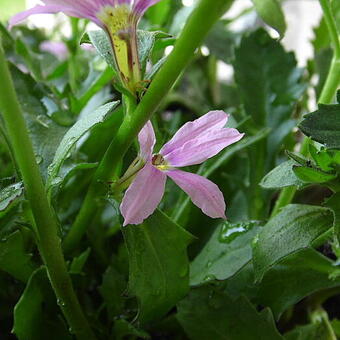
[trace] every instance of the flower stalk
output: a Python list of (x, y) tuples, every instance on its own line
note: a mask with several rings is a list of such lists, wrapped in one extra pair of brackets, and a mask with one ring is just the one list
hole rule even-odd
[(0, 78), (2, 78), (0, 94), (0, 107), (4, 120), (9, 139), (25, 186), (25, 190), (34, 218), (37, 228), (37, 241), (39, 250), (48, 272), (49, 279), (55, 293), (61, 309), (67, 321), (70, 328), (77, 338), (81, 340), (96, 339), (91, 330), (83, 313), (73, 288), (63, 255), (57, 231), (58, 227), (51, 207), (48, 202), (44, 186), (35, 157), (34, 151), (32, 145), (19, 102), (16, 95), (13, 83), (0, 41)]
[(97, 170), (76, 220), (64, 242), (65, 251), (70, 251), (75, 248), (86, 231), (89, 224), (96, 211), (96, 207), (93, 203), (98, 196), (105, 194), (105, 188), (101, 183), (110, 181), (116, 174), (119, 163), (137, 136), (139, 132), (157, 109), (164, 98), (168, 93), (182, 72), (190, 62), (196, 50), (201, 44), (207, 34), (216, 21), (220, 18), (231, 5), (234, 0), (214, 0), (214, 6), (211, 6), (211, 0), (200, 0), (198, 4), (187, 21), (180, 36), (177, 41), (172, 52), (163, 66), (158, 73), (131, 117), (127, 115), (116, 135), (106, 152)]

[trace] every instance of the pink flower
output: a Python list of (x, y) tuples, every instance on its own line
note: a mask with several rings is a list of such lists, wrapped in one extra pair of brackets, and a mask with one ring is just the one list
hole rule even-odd
[(54, 55), (59, 59), (61, 60), (65, 60), (67, 58), (68, 54), (68, 50), (66, 44), (62, 42), (47, 41), (43, 41), (40, 45), (40, 50), (44, 52), (47, 52)]
[(132, 224), (139, 224), (154, 212), (161, 200), (164, 193), (166, 180), (168, 176), (183, 190), (189, 195), (193, 203), (197, 206), (207, 215), (213, 218), (225, 218), (225, 203), (223, 195), (216, 184), (201, 176), (176, 169), (178, 168), (201, 163), (217, 154), (226, 147), (242, 138), (244, 134), (239, 133), (236, 129), (224, 127), (229, 117), (224, 111), (211, 111), (200, 118), (188, 123), (181, 127), (170, 141), (164, 145), (158, 154), (153, 154), (155, 139), (154, 131), (150, 120), (143, 128), (138, 136), (140, 147), (139, 157), (145, 161), (145, 165), (139, 172), (125, 194), (120, 209), (125, 220), (123, 225)]
[(137, 33), (137, 25), (144, 12), (151, 6), (161, 0), (42, 0), (43, 5), (38, 5), (26, 11), (17, 14), (9, 20), (9, 26), (11, 27), (19, 23), (31, 15), (37, 14), (62, 12), (70, 16), (89, 19), (105, 30), (108, 34), (110, 38), (113, 50), (116, 65), (119, 70), (119, 78), (122, 83), (132, 94), (136, 93), (141, 81), (141, 71), (138, 56)]

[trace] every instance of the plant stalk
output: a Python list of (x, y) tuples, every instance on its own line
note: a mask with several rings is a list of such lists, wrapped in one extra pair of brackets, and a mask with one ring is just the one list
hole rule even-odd
[(109, 181), (115, 176), (117, 167), (127, 151), (142, 128), (159, 106), (185, 68), (190, 62), (196, 50), (201, 44), (209, 31), (214, 24), (225, 12), (232, 5), (233, 0), (215, 0), (213, 7), (210, 0), (200, 0), (196, 8), (194, 9), (176, 43), (172, 52), (163, 66), (155, 77), (146, 93), (132, 115), (126, 115), (125, 119), (119, 129), (117, 134), (110, 145), (95, 174), (81, 209), (74, 224), (65, 239), (64, 244), (65, 251), (70, 251), (74, 249), (84, 234), (92, 217), (95, 213), (96, 207), (94, 203), (96, 198), (105, 194), (105, 187), (101, 183)]
[(37, 236), (38, 247), (48, 272), (49, 279), (56, 295), (60, 308), (64, 314), (70, 328), (77, 338), (81, 340), (96, 339), (93, 334), (81, 309), (80, 305), (73, 289), (61, 248), (60, 239), (57, 234), (58, 228), (52, 209), (48, 202), (42, 178), (36, 160), (31, 140), (29, 136), (21, 108), (16, 95), (13, 82), (10, 73), (0, 41), (0, 77), (1, 81), (0, 94), (0, 106), (8, 135), (25, 187), (26, 195), (29, 201), (37, 228), (38, 235)]

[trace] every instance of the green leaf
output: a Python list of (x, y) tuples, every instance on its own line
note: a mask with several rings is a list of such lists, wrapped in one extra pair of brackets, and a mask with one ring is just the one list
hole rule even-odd
[(172, 4), (172, 0), (164, 0), (148, 9), (146, 16), (153, 25), (163, 26), (166, 21), (171, 9)]
[(15, 333), (19, 340), (47, 340), (45, 339), (58, 340), (63, 339), (68, 340), (72, 339), (61, 316), (58, 316), (58, 307), (55, 302), (55, 297), (50, 285), (45, 268), (41, 267), (33, 273), (20, 299), (14, 309), (14, 321), (13, 332)]
[(264, 177), (260, 183), (261, 186), (266, 189), (274, 189), (286, 187), (291, 186), (302, 186), (304, 183), (295, 175), (293, 170), (293, 166), (297, 164), (294, 160), (289, 160), (282, 163), (272, 170)]
[(190, 269), (190, 285), (198, 285), (210, 280), (226, 280), (237, 272), (247, 263), (251, 260), (252, 256), (251, 241), (256, 236), (258, 229), (255, 222), (250, 222), (235, 224), (225, 222), (217, 227), (209, 240), (201, 251), (192, 262)]
[(19, 182), (8, 186), (0, 191), (0, 212), (2, 212), (6, 210), (17, 198), (21, 197), (24, 191), (23, 183)]
[(20, 231), (16, 231), (7, 237), (7, 238), (0, 241), (0, 269), (8, 273), (20, 281), (27, 282), (32, 273), (36, 268), (36, 264), (32, 260), (32, 254), (28, 254), (25, 248), (25, 245), (22, 233)]
[(124, 238), (128, 249), (129, 259), (129, 291), (138, 298), (140, 309), (138, 317), (143, 322), (147, 322), (161, 317), (173, 307), (189, 290), (189, 264), (186, 251), (187, 246), (191, 240), (191, 236), (183, 229), (172, 221), (164, 214), (157, 209), (156, 212), (150, 217), (140, 226), (128, 226), (123, 229)]
[(276, 318), (279, 319), (283, 312), (306, 297), (315, 292), (321, 290), (340, 286), (340, 278), (332, 279), (331, 276), (336, 269), (334, 262), (312, 249), (305, 249), (287, 257), (279, 264), (271, 268), (265, 275), (256, 294), (256, 300), (260, 305), (269, 306), (272, 310)]
[(114, 335), (114, 339), (120, 340), (127, 339), (127, 336), (132, 336), (132, 339), (150, 339), (150, 336), (145, 331), (137, 329), (134, 325), (123, 319), (118, 319), (114, 321), (114, 329), (113, 327)]
[(124, 303), (126, 299), (124, 297), (124, 293), (126, 289), (127, 283), (124, 276), (120, 273), (114, 267), (110, 266), (106, 271), (103, 276), (102, 284), (99, 288), (99, 291), (105, 302), (109, 319), (112, 320), (116, 316), (123, 312)]
[(318, 169), (310, 167), (297, 166), (293, 166), (293, 170), (296, 176), (302, 181), (306, 183), (325, 183), (329, 181), (334, 180), (337, 176), (338, 175), (330, 174), (326, 173)]
[(83, 270), (83, 266), (84, 267), (91, 252), (91, 249), (89, 248), (84, 252), (82, 253), (78, 256), (73, 258), (72, 262), (70, 266), (69, 273), (72, 274), (82, 274)]
[(274, 166), (275, 154), (281, 148), (283, 140), (291, 131), (295, 124), (291, 117), (297, 101), (301, 96), (305, 89), (305, 84), (302, 83), (302, 70), (297, 67), (296, 59), (292, 53), (287, 53), (279, 42), (271, 38), (262, 28), (243, 37), (239, 47), (235, 49), (235, 59), (234, 63), (235, 73), (235, 79), (247, 114), (252, 118), (257, 127), (267, 127), (271, 128), (271, 132), (267, 140), (266, 146), (267, 166), (267, 172)]
[(325, 337), (327, 333), (328, 335), (329, 330), (327, 326), (324, 322), (318, 322), (320, 323), (310, 324), (306, 325), (297, 327), (291, 331), (285, 334), (285, 339), (288, 340), (327, 340), (325, 339), (331, 340), (332, 338)]
[(56, 181), (60, 184), (60, 180), (58, 177), (60, 169), (63, 163), (67, 157), (69, 153), (76, 143), (82, 136), (92, 128), (98, 124), (103, 122), (108, 115), (116, 108), (119, 102), (111, 102), (100, 107), (92, 113), (83, 117), (72, 126), (67, 132), (60, 143), (55, 153), (53, 161), (50, 165), (48, 169), (48, 176), (47, 187), (49, 191)]
[(226, 22), (220, 19), (213, 27), (207, 37), (205, 41), (205, 45), (209, 48), (210, 53), (215, 56), (219, 59), (227, 63), (230, 63), (234, 56), (234, 50), (236, 43), (239, 38), (239, 34), (232, 32), (226, 28)]
[(317, 149), (313, 144), (314, 143), (309, 143), (309, 152), (311, 156), (317, 165), (319, 167), (324, 171), (332, 171), (333, 169), (332, 165), (333, 163), (333, 158), (330, 152), (324, 149), (318, 150)]
[(307, 248), (292, 254), (284, 258), (280, 263), (275, 265), (266, 272), (261, 282), (257, 284), (254, 283), (254, 273), (253, 266), (251, 262), (235, 275), (222, 283), (227, 293), (235, 298), (244, 295), (256, 303), (261, 306), (269, 307), (273, 312), (276, 319), (279, 320), (282, 314), (295, 304), (312, 294), (319, 291), (340, 286), (340, 278), (333, 278), (333, 273), (338, 270), (334, 262), (313, 249)]
[(220, 340), (252, 340), (256, 339), (267, 340), (283, 340), (283, 338), (278, 332), (275, 327), (274, 321), (270, 310), (265, 309), (258, 313), (255, 308), (244, 296), (234, 300), (224, 293), (212, 287), (205, 286), (191, 290), (190, 294), (177, 305), (178, 311), (177, 318), (191, 340), (205, 340), (209, 339)]
[(333, 194), (327, 201), (326, 201), (324, 205), (332, 210), (334, 216), (334, 220), (333, 224), (335, 237), (337, 242), (337, 246), (339, 247), (340, 243), (340, 208), (339, 210), (340, 204), (340, 192)]
[(314, 140), (322, 144), (326, 147), (330, 149), (340, 149), (340, 90), (338, 93), (338, 104), (329, 105), (319, 104), (317, 111), (311, 113), (304, 116), (304, 118), (299, 125), (299, 127), (304, 134), (311, 137)]
[(333, 217), (330, 210), (322, 207), (296, 204), (287, 206), (278, 214), (267, 223), (260, 232), (253, 245), (253, 261), (255, 273), (255, 279), (258, 283), (262, 279), (264, 274), (273, 266), (287, 256), (300, 250), (312, 246), (312, 242), (329, 229), (331, 228), (333, 221)]
[(264, 22), (273, 28), (279, 33), (282, 39), (284, 35), (286, 30), (286, 23), (283, 11), (282, 10), (279, 1), (275, 0), (252, 0), (253, 3), (257, 12)]

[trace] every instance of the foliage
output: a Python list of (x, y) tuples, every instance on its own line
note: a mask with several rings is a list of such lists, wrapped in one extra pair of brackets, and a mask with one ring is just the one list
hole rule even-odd
[[(57, 232), (62, 246), (80, 220), (82, 236), (73, 249), (64, 248), (66, 266), (84, 314), (98, 339), (184, 339), (272, 340), (335, 339), (340, 336), (339, 292), (340, 288), (340, 90), (337, 103), (321, 103), (314, 112), (310, 109), (315, 93), (319, 95), (326, 86), (334, 48), (325, 18), (321, 19), (313, 41), (314, 55), (306, 68), (299, 68), (294, 53), (286, 51), (281, 41), (271, 37), (269, 25), (283, 37), (288, 24), (278, 0), (253, 0), (253, 7), (240, 14), (242, 20), (250, 12), (262, 19), (253, 26), (235, 30), (238, 17), (217, 20), (192, 57), (179, 62), (189, 64), (174, 83), (168, 84), (159, 80), (164, 65), (171, 64), (174, 70), (165, 74), (170, 80), (177, 64), (168, 53), (175, 46), (184, 53), (188, 47), (181, 39), (195, 12), (195, 6), (184, 6), (180, 0), (162, 0), (148, 10), (138, 26), (137, 41), (142, 80), (135, 97), (119, 83), (119, 71), (107, 33), (103, 29), (92, 30), (85, 19), (65, 19), (50, 31), (23, 25), (7, 30), (5, 21), (0, 26), (0, 37), (42, 179), (46, 196), (58, 228)], [(41, 237), (25, 179), (25, 170), (19, 167), (4, 113), (0, 112), (0, 331), (2, 339), (36, 340), (43, 339), (74, 339), (76, 331), (69, 325), (65, 312), (69, 306), (55, 296), (56, 288), (41, 250)], [(151, 117), (152, 112), (143, 112), (145, 102), (158, 106), (151, 119), (157, 139), (156, 150), (173, 136), (182, 125), (216, 109), (229, 113), (228, 126), (246, 134), (242, 139), (202, 164), (184, 169), (210, 179), (220, 187), (227, 204), (227, 220), (213, 219), (204, 215), (172, 181), (167, 182), (164, 196), (156, 211), (140, 225), (123, 226), (120, 206), (124, 193), (138, 172), (140, 150), (136, 138), (145, 117)], [(64, 44), (66, 55), (61, 56), (42, 50), (42, 42), (57, 41)], [(1, 2), (0, 20), (6, 20), (22, 6), (5, 11), (7, 2)], [(234, 75), (224, 79), (218, 69), (224, 62)], [(124, 140), (124, 130), (138, 126), (130, 140)], [(339, 4), (334, 0), (331, 9), (335, 18), (339, 18)], [(89, 217), (82, 210), (87, 203), (96, 212)], [(206, 23), (201, 22), (191, 34), (195, 36)], [(223, 12), (233, 1), (224, 1)], [(71, 30), (71, 35), (63, 35), (64, 27)], [(167, 87), (166, 96), (157, 95)], [(90, 202), (88, 192), (95, 197)]]

